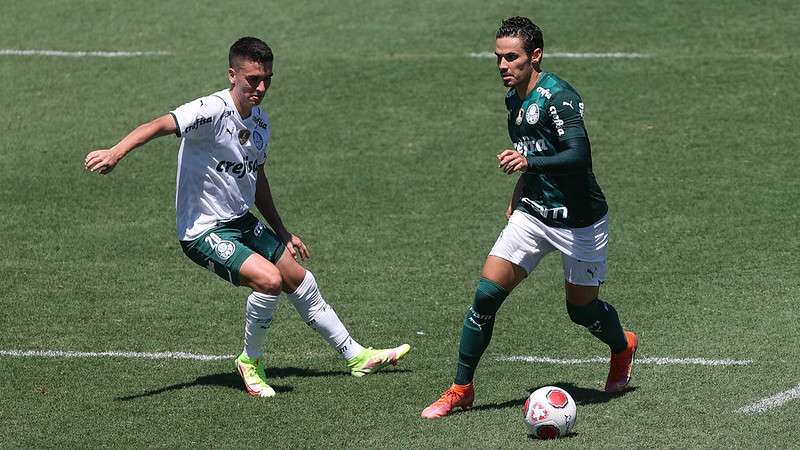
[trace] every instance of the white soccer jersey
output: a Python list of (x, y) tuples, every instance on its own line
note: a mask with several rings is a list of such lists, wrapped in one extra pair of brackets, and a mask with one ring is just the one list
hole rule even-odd
[(266, 162), (271, 129), (267, 115), (258, 107), (254, 107), (248, 119), (242, 119), (236, 108), (229, 91), (226, 89), (182, 105), (171, 112), (176, 122), (181, 143), (178, 159), (176, 198), (176, 217), (177, 233), (179, 240), (193, 240), (220, 221), (227, 221), (244, 215), (255, 202), (256, 169)]

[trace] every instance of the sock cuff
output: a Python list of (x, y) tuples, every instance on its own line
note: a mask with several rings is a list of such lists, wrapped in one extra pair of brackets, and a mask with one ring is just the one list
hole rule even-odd
[(496, 282), (489, 280), (485, 278), (481, 277), (478, 284), (477, 289), (486, 295), (490, 297), (498, 300), (505, 299), (508, 295), (508, 291)]
[(303, 298), (314, 290), (315, 290), (317, 286), (315, 278), (312, 272), (306, 269), (305, 275), (303, 280), (294, 292), (288, 294), (289, 298), (294, 300), (295, 299)]
[(568, 311), (578, 312), (583, 311), (597, 311), (605, 308), (605, 302), (604, 302), (598, 298), (592, 299), (592, 301), (585, 305), (575, 305), (567, 302), (567, 307)]
[(256, 291), (252, 291), (248, 298), (248, 302), (250, 302), (263, 306), (268, 303), (273, 303), (277, 301), (279, 297), (278, 295), (272, 295), (261, 293)]

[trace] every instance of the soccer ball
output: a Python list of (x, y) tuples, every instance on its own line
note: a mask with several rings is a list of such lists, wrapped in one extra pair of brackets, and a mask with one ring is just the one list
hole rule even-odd
[(552, 386), (545, 386), (534, 391), (525, 402), (523, 408), (523, 417), (528, 429), (528, 434), (541, 439), (551, 439), (565, 436), (575, 424), (576, 416), (576, 404), (568, 392), (560, 388)]

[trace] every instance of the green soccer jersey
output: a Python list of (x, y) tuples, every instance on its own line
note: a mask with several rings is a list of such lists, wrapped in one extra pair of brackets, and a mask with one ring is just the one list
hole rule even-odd
[(548, 226), (560, 228), (579, 228), (589, 226), (603, 217), (607, 212), (607, 203), (592, 171), (590, 143), (583, 122), (584, 105), (579, 95), (567, 82), (548, 72), (542, 72), (535, 87), (525, 99), (520, 99), (514, 88), (510, 89), (505, 99), (508, 112), (508, 132), (516, 150), (525, 156), (528, 162), (528, 170), (522, 174), (523, 188), (521, 197), (514, 208), (535, 216)]

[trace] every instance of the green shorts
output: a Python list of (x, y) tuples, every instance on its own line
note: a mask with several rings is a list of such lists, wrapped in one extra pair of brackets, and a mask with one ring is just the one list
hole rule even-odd
[(284, 245), (275, 234), (252, 214), (248, 213), (238, 218), (220, 223), (208, 230), (192, 241), (180, 241), (184, 253), (193, 261), (202, 267), (206, 268), (238, 287), (240, 280), (239, 271), (245, 260), (253, 253), (257, 253), (274, 264), (279, 260), (285, 249)]

